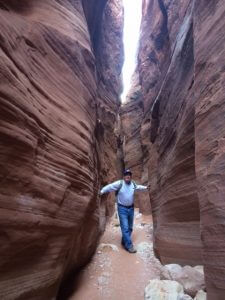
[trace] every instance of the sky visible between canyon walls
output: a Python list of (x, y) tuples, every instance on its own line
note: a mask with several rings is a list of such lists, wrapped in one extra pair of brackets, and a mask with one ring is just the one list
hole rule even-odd
[(125, 59), (123, 69), (123, 82), (124, 88), (123, 92), (121, 96), (121, 102), (125, 102), (127, 94), (130, 88), (131, 78), (136, 66), (137, 60), (137, 51), (140, 31), (140, 27), (142, 11), (142, 0), (123, 0), (124, 10), (124, 39), (123, 37), (124, 43)]

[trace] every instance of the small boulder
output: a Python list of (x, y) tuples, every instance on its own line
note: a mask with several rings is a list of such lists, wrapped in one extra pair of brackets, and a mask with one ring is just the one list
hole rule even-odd
[(192, 300), (194, 299), (190, 296), (186, 294), (180, 296), (179, 295), (178, 300)]
[(117, 246), (113, 244), (109, 244), (101, 243), (98, 248), (99, 253), (100, 252), (109, 251), (119, 251), (118, 247)]
[(155, 280), (150, 280), (148, 285), (146, 286), (145, 291), (145, 300), (191, 300), (192, 298), (187, 295), (184, 294), (184, 291), (182, 285), (175, 281), (153, 279)]
[(182, 267), (180, 265), (176, 264), (169, 264), (167, 265), (166, 265), (162, 268), (161, 273), (161, 279), (170, 280), (176, 280), (177, 274), (180, 274), (182, 271)]
[(161, 274), (160, 278), (162, 279), (173, 280), (179, 282), (184, 288), (185, 293), (193, 297), (195, 297), (195, 296), (199, 290), (204, 290), (205, 288), (204, 272), (202, 267), (200, 266), (195, 267), (187, 266), (181, 267), (180, 265), (174, 264), (170, 264), (164, 266), (161, 272)]
[(142, 242), (137, 245), (137, 254), (144, 260), (149, 259), (152, 255), (153, 257), (153, 248), (152, 244), (146, 242)]
[(198, 291), (198, 292), (195, 297), (194, 300), (206, 300), (207, 298), (207, 293), (206, 293), (202, 290)]
[(193, 268), (204, 275), (204, 270), (203, 266), (199, 265), (197, 266), (196, 266)]
[(142, 213), (138, 213), (135, 217), (136, 219), (140, 219), (142, 217)]

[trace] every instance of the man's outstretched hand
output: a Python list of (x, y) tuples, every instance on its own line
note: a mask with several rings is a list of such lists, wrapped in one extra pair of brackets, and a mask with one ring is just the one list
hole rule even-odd
[(147, 187), (148, 190), (150, 190), (150, 184), (148, 184)]

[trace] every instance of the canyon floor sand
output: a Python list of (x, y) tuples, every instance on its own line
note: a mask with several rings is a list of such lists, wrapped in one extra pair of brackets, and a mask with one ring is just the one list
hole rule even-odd
[(70, 298), (70, 300), (116, 300), (125, 299), (133, 300), (144, 299), (144, 289), (150, 279), (159, 278), (160, 262), (154, 257), (152, 245), (152, 221), (151, 216), (144, 216), (135, 211), (135, 220), (133, 238), (134, 244), (138, 250), (136, 254), (131, 254), (124, 250), (121, 245), (121, 234), (117, 218), (115, 218), (108, 224), (105, 232), (101, 239), (99, 247), (91, 262), (81, 273), (73, 294)]

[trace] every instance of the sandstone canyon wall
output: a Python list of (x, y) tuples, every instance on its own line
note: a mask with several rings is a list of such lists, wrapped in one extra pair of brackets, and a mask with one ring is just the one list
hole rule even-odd
[(164, 263), (172, 262), (174, 258), (178, 262), (183, 264), (188, 263), (197, 264), (201, 262), (201, 247), (199, 225), (199, 204), (195, 177), (194, 110), (193, 80), (194, 74), (193, 38), (193, 1), (187, 1), (182, 4), (178, 1), (171, 1), (167, 4), (161, 1), (150, 1), (144, 9), (144, 18), (146, 22), (143, 22), (139, 58), (139, 69), (144, 101), (144, 117), (142, 131), (142, 137), (148, 136), (148, 149), (149, 153), (145, 159), (151, 185), (151, 197), (155, 234), (155, 250), (157, 254)]
[(205, 268), (208, 297), (209, 300), (222, 300), (225, 296), (225, 208), (225, 159), (225, 149), (224, 145), (225, 137), (225, 62), (225, 5), (224, 1), (208, 1), (203, 0), (196, 1), (194, 19), (194, 32), (195, 44), (194, 48), (195, 58), (195, 79), (194, 83), (195, 103), (195, 159), (196, 163), (195, 168), (196, 172), (200, 210), (201, 237), (203, 249), (203, 260)]
[(225, 148), (224, 143), (225, 131), (224, 126), (225, 104), (224, 98), (225, 92), (225, 66), (224, 62), (225, 48), (225, 5), (223, 0), (210, 1), (204, 0), (189, 1), (167, 0), (144, 0), (139, 53), (138, 58), (138, 69), (142, 98), (141, 103), (134, 104), (133, 98), (126, 104), (121, 117), (129, 123), (129, 116), (137, 111), (137, 105), (143, 108), (143, 112), (137, 114), (142, 118), (134, 121), (139, 128), (139, 132), (132, 136), (128, 133), (127, 139), (131, 138), (125, 147), (136, 143), (137, 137), (141, 136), (142, 156), (126, 157), (131, 162), (139, 166), (142, 179), (148, 176), (151, 187), (150, 195), (154, 226), (154, 251), (163, 263), (198, 264), (204, 264), (208, 296), (208, 300), (223, 300), (225, 295), (224, 270), (225, 261), (224, 248), (225, 244), (224, 165)]
[[(98, 192), (99, 186), (115, 178), (116, 174), (114, 163), (116, 159), (116, 138), (114, 134), (114, 125), (119, 104), (118, 95), (121, 89), (120, 76), (123, 57), (122, 42), (122, 11), (120, 2), (112, 0), (78, 1), (31, 0), (23, 1), (0, 1), (0, 104), (1, 108), (0, 145), (1, 184), (0, 189), (0, 257), (0, 299), (55, 299), (61, 283), (65, 283), (70, 272), (75, 272), (88, 261), (95, 250), (99, 236), (104, 227), (105, 215), (111, 213), (112, 206), (100, 202)], [(110, 77), (115, 79), (109, 83)]]
[[(133, 174), (133, 179), (138, 183), (144, 184), (148, 185), (148, 181), (147, 172), (143, 172), (143, 164), (145, 149), (144, 145), (141, 138), (141, 127), (143, 116), (143, 101), (141, 87), (139, 78), (139, 74), (136, 70), (132, 78), (131, 87), (129, 92), (126, 98), (126, 102), (122, 104), (119, 112), (120, 118), (120, 133), (121, 145), (124, 163), (126, 168), (131, 169)], [(139, 209), (141, 213), (147, 214), (151, 213), (149, 197), (148, 193), (136, 193), (135, 200), (135, 204)]]

